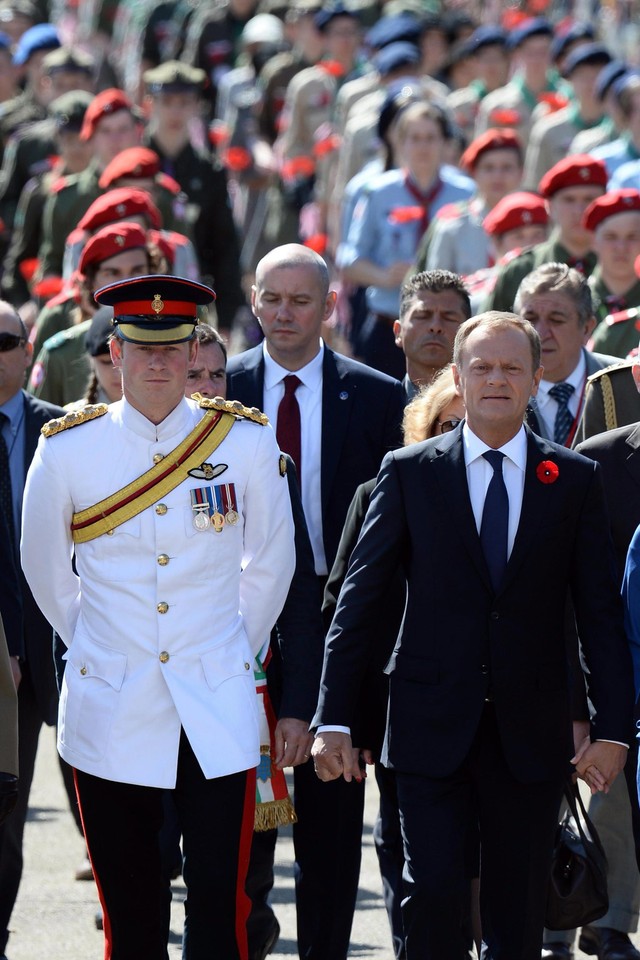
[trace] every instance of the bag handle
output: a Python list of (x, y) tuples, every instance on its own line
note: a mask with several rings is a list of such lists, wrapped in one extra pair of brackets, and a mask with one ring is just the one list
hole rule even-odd
[[(585, 843), (592, 842), (603, 856), (606, 856), (605, 852), (599, 837), (589, 817), (579, 790), (578, 784), (568, 780), (565, 784), (564, 790), (565, 796), (568, 806), (576, 824), (581, 840)], [(583, 820), (588, 832), (588, 837), (583, 824)]]

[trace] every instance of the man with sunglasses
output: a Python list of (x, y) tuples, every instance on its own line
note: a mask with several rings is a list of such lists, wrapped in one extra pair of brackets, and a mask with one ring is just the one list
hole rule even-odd
[(431, 383), (437, 372), (451, 362), (455, 335), (460, 324), (471, 316), (470, 297), (460, 276), (447, 270), (429, 270), (414, 275), (402, 287), (399, 319), (394, 322), (395, 343), (405, 354), (407, 372), (403, 381), (408, 400), (412, 399), (421, 388)]
[[(51, 649), (52, 643), (51, 629), (39, 611), (23, 576), (19, 569), (21, 598), (23, 609), (23, 631), (15, 640), (8, 636), (11, 668), (18, 695), (19, 757), (20, 780), (17, 806), (0, 830), (0, 960), (4, 957), (8, 935), (8, 926), (17, 895), (22, 871), (22, 840), (41, 724), (53, 725), (56, 719), (57, 698)], [(24, 323), (10, 304), (0, 300), (0, 512), (6, 516), (9, 545), (19, 566), (18, 552), (23, 492), (27, 470), (35, 451), (42, 424), (65, 413), (61, 408), (28, 395), (23, 389), (25, 374), (31, 360), (32, 350)]]

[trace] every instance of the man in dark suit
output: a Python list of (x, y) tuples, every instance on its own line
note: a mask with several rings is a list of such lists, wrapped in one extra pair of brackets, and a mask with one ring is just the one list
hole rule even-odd
[[(13, 675), (18, 693), (19, 758), (20, 777), (18, 802), (14, 811), (0, 830), (0, 960), (5, 951), (8, 938), (8, 926), (17, 895), (22, 871), (22, 841), (39, 734), (42, 724), (52, 725), (56, 722), (57, 699), (52, 652), (52, 630), (38, 609), (22, 573), (19, 569), (23, 612), (23, 631), (16, 648), (12, 643), (9, 650)], [(11, 487), (4, 492), (11, 500), (7, 521), (10, 542), (17, 564), (23, 490), (27, 471), (36, 448), (41, 426), (49, 420), (64, 413), (63, 409), (29, 396), (22, 388), (26, 370), (31, 361), (31, 349), (24, 324), (11, 305), (0, 300), (0, 426)], [(46, 531), (43, 531), (43, 545), (46, 541)]]
[[(532, 326), (513, 315), (493, 312), (464, 322), (454, 346), (454, 378), (466, 408), (466, 420), (453, 432), (390, 454), (384, 462), (327, 641), (313, 752), (318, 775), (325, 780), (354, 776), (350, 734), (354, 693), (369, 653), (370, 612), (392, 571), (401, 564), (407, 580), (408, 599), (402, 629), (386, 671), (390, 676), (389, 710), (383, 761), (396, 771), (406, 857), (404, 920), (408, 960), (457, 960), (464, 953), (459, 935), (462, 904), (468, 887), (465, 876), (465, 844), (469, 826), (477, 821), (480, 833), (482, 926), (486, 960), (540, 960), (547, 882), (561, 792), (573, 751), (565, 630), (565, 599), (570, 588), (589, 672), (589, 692), (597, 713), (592, 733), (572, 759), (592, 790), (607, 790), (625, 763), (632, 696), (629, 653), (624, 632), (599, 470), (595, 464), (534, 435), (522, 425), (525, 410), (541, 379), (540, 340)], [(526, 841), (515, 848), (510, 823), (519, 823)]]
[[(386, 452), (400, 445), (404, 394), (400, 383), (330, 350), (321, 341), (322, 325), (333, 313), (337, 294), (330, 291), (327, 267), (321, 257), (298, 243), (276, 248), (258, 264), (251, 305), (265, 335), (265, 343), (230, 360), (227, 369), (227, 397), (262, 408), (275, 426), (281, 447), (296, 460), (303, 504), (313, 550), (320, 608), (325, 579), (335, 557), (347, 511), (357, 486), (375, 475)], [(316, 960), (340, 960), (347, 955), (359, 876), (364, 788), (361, 773), (358, 784), (333, 783), (328, 789), (318, 783), (308, 763), (294, 770), (296, 810), (299, 818), (294, 831), (299, 956)], [(296, 449), (290, 448), (280, 409), (291, 380), (284, 380), (294, 374), (299, 383), (294, 385), (298, 422)], [(259, 836), (253, 848), (251, 874), (262, 861), (261, 870), (272, 869), (273, 848), (261, 856), (259, 848), (269, 840)], [(309, 724), (300, 718), (287, 718), (289, 737), (306, 737)], [(291, 673), (281, 670), (284, 682)], [(285, 685), (282, 698), (289, 697)]]
[(527, 275), (521, 283), (515, 298), (514, 311), (533, 325), (541, 338), (541, 360), (544, 370), (537, 395), (531, 399), (527, 415), (528, 424), (534, 432), (543, 437), (571, 447), (583, 411), (587, 379), (595, 372), (617, 362), (616, 357), (590, 352), (585, 346), (592, 334), (596, 323), (591, 291), (586, 279), (579, 271), (562, 263), (546, 263)]

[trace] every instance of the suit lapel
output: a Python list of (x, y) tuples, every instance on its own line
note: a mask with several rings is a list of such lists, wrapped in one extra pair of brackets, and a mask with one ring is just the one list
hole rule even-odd
[(438, 447), (439, 456), (433, 463), (443, 496), (449, 507), (449, 514), (482, 578), (491, 592), (492, 588), (489, 573), (482, 548), (470, 500), (462, 438), (462, 425), (444, 436)]
[(528, 556), (532, 544), (539, 534), (540, 521), (548, 512), (550, 485), (541, 481), (537, 475), (537, 468), (543, 460), (555, 460), (555, 449), (543, 439), (535, 435), (527, 428), (527, 458), (521, 512), (517, 531), (512, 551), (508, 562), (504, 580), (503, 589), (511, 582), (522, 562)]
[(39, 440), (41, 428), (43, 424), (50, 417), (43, 417), (34, 407), (28, 394), (23, 391), (24, 407), (25, 438), (24, 449), (24, 473), (25, 477), (35, 453), (36, 448)]
[(264, 359), (261, 344), (246, 353), (242, 360), (242, 366), (232, 374), (232, 384), (230, 394), (231, 399), (239, 397), (245, 406), (254, 406), (262, 410), (264, 405), (264, 397), (263, 393), (264, 383)]
[(322, 513), (325, 517), (329, 498), (344, 444), (355, 398), (356, 386), (339, 356), (325, 346), (323, 362), (322, 410), (321, 469), (321, 487)]

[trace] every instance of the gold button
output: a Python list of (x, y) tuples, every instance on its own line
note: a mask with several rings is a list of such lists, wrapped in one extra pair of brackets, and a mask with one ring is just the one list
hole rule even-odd
[(160, 515), (164, 515), (166, 514), (168, 509), (165, 503), (160, 503), (156, 505), (155, 510), (156, 514)]
[(164, 602), (161, 602), (157, 604), (157, 610), (160, 614), (164, 614), (168, 611), (169, 607), (168, 603)]
[(83, 665), (80, 670), (81, 675), (85, 676), (87, 673), (88, 672), (86, 666)]
[(109, 529), (107, 532), (108, 537), (109, 536), (113, 536), (114, 535), (114, 531), (113, 529)]
[(153, 455), (153, 463), (156, 464), (160, 463), (164, 458), (164, 455), (158, 453)]
[(169, 556), (165, 554), (160, 554), (157, 559), (157, 563), (161, 566), (166, 566), (169, 562)]
[(249, 670), (250, 668), (250, 664), (247, 662), (245, 662), (244, 665), (245, 670)]
[(169, 661), (170, 657), (170, 654), (166, 651), (162, 651), (159, 656), (159, 659), (161, 663), (165, 663)]

